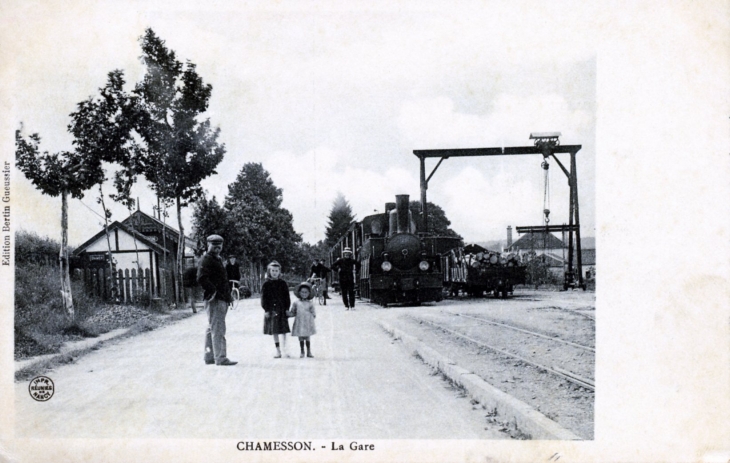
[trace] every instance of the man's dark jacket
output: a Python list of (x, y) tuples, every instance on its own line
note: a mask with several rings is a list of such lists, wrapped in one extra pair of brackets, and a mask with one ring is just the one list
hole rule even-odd
[(327, 274), (331, 271), (329, 268), (324, 265), (321, 263), (311, 267), (311, 274), (315, 274), (318, 278), (326, 279), (328, 275)]
[(225, 266), (225, 267), (227, 274), (228, 281), (229, 280), (240, 281), (241, 277), (239, 265), (230, 263)]
[(354, 283), (353, 269), (359, 269), (359, 263), (350, 257), (345, 258), (340, 258), (335, 261), (332, 266), (333, 270), (339, 270), (339, 278), (340, 284), (347, 283)]
[(219, 257), (213, 255), (206, 252), (203, 256), (198, 267), (197, 280), (204, 291), (204, 296), (205, 300), (209, 300), (214, 294), (216, 299), (229, 303), (232, 301), (227, 273), (222, 261)]

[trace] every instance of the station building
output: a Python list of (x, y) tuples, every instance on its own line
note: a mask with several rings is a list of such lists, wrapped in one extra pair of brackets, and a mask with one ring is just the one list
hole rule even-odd
[[(108, 272), (110, 256), (114, 265), (115, 273), (146, 279), (145, 287), (149, 290), (151, 297), (163, 297), (173, 293), (177, 260), (177, 248), (180, 238), (179, 231), (154, 217), (138, 210), (123, 221), (116, 221), (108, 225), (108, 242), (106, 230), (103, 228), (74, 250), (74, 267), (84, 272), (84, 280), (90, 280), (90, 273)], [(195, 242), (190, 237), (185, 237), (184, 260), (184, 267), (193, 265), (194, 258)], [(102, 275), (101, 280), (108, 281), (108, 275)], [(104, 289), (100, 288), (99, 294), (104, 296)], [(108, 255), (111, 247), (111, 256)]]

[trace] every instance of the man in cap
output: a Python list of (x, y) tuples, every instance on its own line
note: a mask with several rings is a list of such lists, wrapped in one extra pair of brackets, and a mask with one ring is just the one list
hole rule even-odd
[(214, 234), (207, 238), (208, 249), (201, 259), (198, 269), (197, 280), (204, 291), (205, 308), (208, 312), (208, 326), (206, 332), (204, 360), (206, 364), (215, 364), (221, 366), (230, 366), (238, 363), (228, 359), (226, 353), (226, 340), (225, 336), (226, 330), (225, 319), (229, 305), (232, 300), (227, 274), (220, 255), (223, 243), (223, 237)]
[(356, 260), (352, 258), (352, 250), (347, 246), (343, 251), (343, 257), (337, 259), (332, 266), (332, 270), (337, 270), (342, 294), (343, 302), (347, 310), (354, 310), (355, 304), (355, 272), (359, 270), (359, 264)]

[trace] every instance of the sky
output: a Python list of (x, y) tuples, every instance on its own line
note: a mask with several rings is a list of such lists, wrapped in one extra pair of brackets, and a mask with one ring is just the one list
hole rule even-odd
[[(42, 148), (51, 152), (71, 149), (71, 136), (65, 131), (75, 104), (97, 93), (112, 69), (124, 69), (129, 88), (143, 76), (138, 39), (150, 26), (182, 60), (196, 63), (199, 74), (214, 87), (207, 116), (221, 131), (220, 139), (228, 152), (214, 175), (202, 182), (208, 193), (222, 202), (245, 162), (261, 162), (283, 194), (283, 206), (293, 213), (295, 230), (310, 244), (324, 238), (327, 217), (338, 191), (346, 197), (358, 219), (380, 210), (399, 193), (420, 199), (418, 159), (412, 153), (416, 149), (528, 146), (530, 132), (560, 131), (562, 144), (583, 145), (576, 158), (582, 236), (595, 236), (596, 45), (591, 31), (581, 19), (595, 13), (589, 4), (567, 2), (548, 10), (507, 2), (385, 2), (351, 3), (301, 2), (218, 4), (154, 3), (76, 2), (64, 5), (13, 3), (5, 7), (5, 16), (24, 25), (3, 37), (15, 50), (5, 62), (4, 75), (12, 80), (11, 121), (42, 137)], [(506, 226), (541, 225), (544, 196), (544, 182), (540, 155), (444, 160), (429, 184), (428, 199), (444, 209), (454, 229), (468, 241), (506, 239)], [(15, 226), (53, 237), (60, 236), (59, 199), (42, 196), (17, 170), (13, 176), (13, 190), (24, 198)], [(69, 244), (78, 245), (94, 234), (102, 224), (96, 191), (90, 191), (83, 200), (70, 200)], [(566, 177), (553, 161), (549, 172), (551, 225), (568, 222), (568, 190)], [(157, 201), (142, 181), (133, 189), (142, 210), (150, 214)], [(122, 220), (128, 213), (120, 206), (112, 206), (113, 219)], [(191, 208), (183, 210), (183, 224), (190, 231)], [(428, 173), (437, 161), (427, 160)], [(558, 155), (567, 166), (569, 155)], [(177, 221), (173, 210), (168, 220)]]

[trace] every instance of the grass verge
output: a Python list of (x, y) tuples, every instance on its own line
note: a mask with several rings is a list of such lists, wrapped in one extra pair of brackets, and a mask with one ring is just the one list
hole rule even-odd
[(171, 324), (183, 319), (189, 318), (194, 313), (181, 311), (179, 312), (174, 312), (168, 315), (147, 317), (139, 320), (128, 329), (125, 333), (111, 339), (99, 342), (89, 347), (68, 352), (31, 365), (15, 372), (15, 381), (22, 381), (31, 379), (48, 371), (63, 365), (73, 363), (79, 358), (89, 353), (100, 349), (105, 346), (114, 344), (142, 333), (154, 330)]

